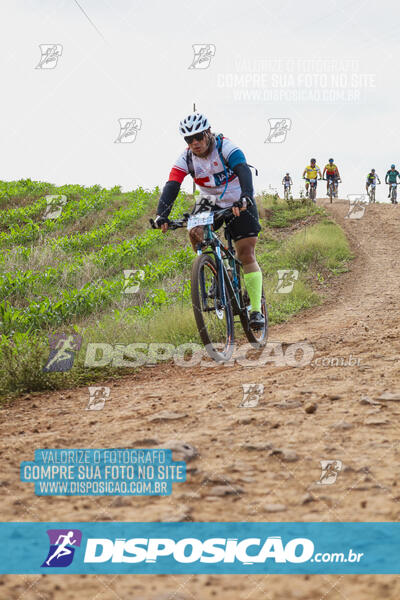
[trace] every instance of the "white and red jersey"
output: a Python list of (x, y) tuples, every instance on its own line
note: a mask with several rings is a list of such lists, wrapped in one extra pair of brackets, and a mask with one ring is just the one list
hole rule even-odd
[[(232, 169), (238, 164), (247, 162), (243, 152), (227, 138), (222, 137), (222, 143), (221, 152), (226, 164), (222, 163), (217, 147), (215, 143), (211, 152), (206, 158), (201, 158), (192, 153), (191, 154), (194, 173), (194, 181), (202, 193), (212, 195), (219, 197), (224, 191), (226, 183), (226, 179), (228, 179), (228, 184), (222, 199), (217, 198), (216, 204), (223, 208), (232, 206), (234, 202), (240, 199), (241, 193), (241, 187), (237, 176)], [(178, 181), (180, 184), (189, 172), (187, 161), (187, 148), (178, 158), (172, 168), (169, 177), (169, 181)]]

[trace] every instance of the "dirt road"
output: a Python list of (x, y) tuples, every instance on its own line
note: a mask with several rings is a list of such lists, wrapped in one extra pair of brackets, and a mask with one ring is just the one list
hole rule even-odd
[[(339, 202), (329, 209), (335, 220), (344, 228), (356, 257), (348, 272), (333, 282), (326, 303), (270, 330), (270, 339), (284, 343), (306, 340), (315, 348), (315, 358), (325, 358), (323, 364), (298, 368), (271, 364), (255, 367), (182, 368), (175, 365), (144, 368), (140, 374), (102, 384), (111, 386), (111, 396), (102, 412), (85, 411), (88, 388), (45, 394), (32, 394), (1, 411), (2, 479), (0, 506), (2, 521), (180, 521), (397, 521), (400, 516), (399, 449), (400, 383), (399, 370), (400, 208), (389, 205), (370, 206), (362, 219), (346, 219), (347, 205)], [(202, 600), (213, 598), (244, 600), (317, 600), (363, 600), (400, 597), (400, 580), (393, 576), (181, 576), (31, 576), (27, 577), (5, 576), (0, 582), (0, 598), (31, 600), (119, 599)], [(188, 463), (188, 482), (175, 485), (171, 498), (51, 498), (34, 496), (32, 485), (19, 482), (19, 462), (33, 459), (34, 448), (167, 447), (172, 440), (191, 444), (200, 454)], [(240, 407), (243, 383), (264, 384), (264, 394), (255, 408)], [(321, 475), (320, 461), (330, 459), (343, 463), (334, 485), (317, 485)], [(331, 358), (351, 358), (353, 366), (330, 366)], [(163, 411), (176, 413), (174, 418), (150, 419)]]

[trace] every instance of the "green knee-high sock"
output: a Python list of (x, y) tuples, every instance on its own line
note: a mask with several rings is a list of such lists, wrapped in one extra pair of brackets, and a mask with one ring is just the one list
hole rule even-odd
[(244, 279), (245, 285), (249, 295), (250, 301), (252, 307), (252, 311), (261, 312), (261, 305), (262, 283), (262, 271), (254, 271), (256, 272), (244, 273)]

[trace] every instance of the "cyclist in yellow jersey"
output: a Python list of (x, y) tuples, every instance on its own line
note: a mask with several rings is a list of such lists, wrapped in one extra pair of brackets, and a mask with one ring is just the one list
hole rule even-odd
[(305, 168), (303, 174), (303, 178), (307, 179), (306, 180), (306, 185), (305, 183), (306, 190), (306, 194), (308, 197), (309, 185), (310, 180), (316, 180), (319, 174), (319, 179), (321, 179), (321, 173), (320, 169), (316, 164), (316, 160), (317, 159), (313, 158), (310, 161), (310, 165)]
[[(337, 185), (336, 187), (337, 182), (340, 178), (340, 174), (339, 173), (338, 168), (334, 163), (334, 161), (331, 157), (326, 165), (325, 165), (323, 173), (323, 175), (324, 179), (326, 174), (327, 186), (327, 194), (328, 196), (329, 188), (329, 180), (333, 180), (335, 190), (337, 189)], [(335, 192), (335, 197), (336, 195), (336, 190)]]

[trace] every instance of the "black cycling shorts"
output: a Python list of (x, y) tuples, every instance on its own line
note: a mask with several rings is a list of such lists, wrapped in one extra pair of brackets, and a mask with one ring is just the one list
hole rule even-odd
[[(234, 241), (249, 237), (257, 237), (261, 229), (256, 202), (254, 199), (253, 204), (244, 211), (240, 211), (240, 216), (235, 218), (232, 212), (232, 219), (230, 216), (226, 217), (219, 217), (215, 219), (214, 226), (215, 231), (221, 227), (224, 222), (227, 223), (227, 227)], [(221, 207), (217, 206), (213, 207), (213, 211), (221, 210)]]

